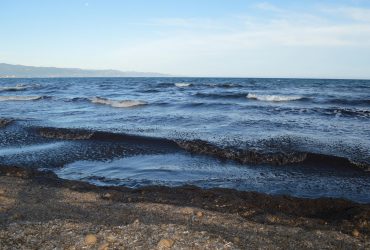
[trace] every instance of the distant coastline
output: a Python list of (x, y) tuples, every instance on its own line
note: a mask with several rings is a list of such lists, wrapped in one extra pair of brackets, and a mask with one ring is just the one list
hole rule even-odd
[(97, 70), (74, 68), (68, 68), (46, 67), (41, 67), (18, 65), (8, 64), (4, 63), (0, 63), (0, 78), (48, 78), (71, 77), (170, 77), (171, 75), (164, 74), (152, 72), (121, 71), (117, 70)]

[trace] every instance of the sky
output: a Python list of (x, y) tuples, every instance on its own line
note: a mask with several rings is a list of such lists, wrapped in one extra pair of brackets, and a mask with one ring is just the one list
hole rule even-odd
[(74, 67), (90, 69), (115, 69), (127, 71), (159, 72), (178, 76), (267, 77), (353, 78), (363, 78), (370, 79), (370, 0), (304, 0), (260, 1), (238, 0), (34, 0), (0, 0), (0, 62), (37, 66)]

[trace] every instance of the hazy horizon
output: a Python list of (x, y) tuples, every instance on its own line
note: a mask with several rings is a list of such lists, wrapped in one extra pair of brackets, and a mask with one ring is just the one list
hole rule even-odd
[(77, 1), (49, 2), (17, 0), (0, 2), (0, 27), (2, 31), (2, 38), (0, 42), (0, 62), (31, 66), (90, 69), (109, 69), (125, 71), (154, 72), (182, 77), (232, 77), (364, 79), (370, 79), (370, 1), (353, 1), (247, 1), (236, 0), (232, 2), (224, 0), (215, 1), (205, 0), (201, 2), (195, 0), (174, 2), (166, 0), (152, 2), (148, 0), (132, 1)]
[[(2, 77), (5, 78), (38, 78), (141, 78), (139, 77), (148, 78), (179, 78), (217, 78), (234, 79), (232, 78), (239, 79), (237, 78), (244, 79), (312, 79), (335, 80), (370, 80), (370, 78), (342, 78), (320, 77), (288, 77), (280, 76), (282, 77), (266, 76), (224, 76), (220, 75), (208, 76), (176, 75), (172, 75), (161, 72), (151, 72), (129, 71), (119, 70), (115, 69), (103, 68), (98, 69), (94, 68), (87, 69), (85, 68), (69, 68), (65, 67), (43, 66), (26, 65), (18, 64), (11, 64), (14, 66), (42, 68), (52, 68), (64, 70), (69, 69), (73, 70), (94, 71), (120, 71), (123, 73), (144, 73), (144, 74), (148, 73), (159, 74), (155, 76), (77, 76), (45, 77), (41, 76), (35, 77)], [(0, 62), (0, 66), (2, 64), (7, 64), (7, 63)]]

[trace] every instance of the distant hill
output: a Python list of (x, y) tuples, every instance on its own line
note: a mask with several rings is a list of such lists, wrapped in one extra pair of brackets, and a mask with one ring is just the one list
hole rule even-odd
[(40, 67), (19, 65), (15, 65), (3, 63), (0, 63), (0, 78), (32, 78), (34, 77), (39, 78), (72, 77), (168, 77), (169, 75), (162, 74), (158, 73), (144, 72), (125, 71), (113, 70), (91, 70), (75, 68), (67, 68), (45, 67)]

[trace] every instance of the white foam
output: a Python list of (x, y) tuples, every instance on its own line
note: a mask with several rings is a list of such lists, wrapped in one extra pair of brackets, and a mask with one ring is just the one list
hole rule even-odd
[(126, 108), (144, 105), (148, 104), (147, 103), (147, 102), (135, 100), (112, 100), (104, 98), (96, 97), (95, 97), (91, 99), (92, 104), (93, 103), (100, 104), (109, 105), (113, 107), (120, 108)]
[(183, 87), (187, 87), (191, 86), (191, 83), (175, 83), (175, 86), (178, 87), (182, 88)]
[(0, 91), (16, 91), (23, 90), (28, 88), (28, 86), (22, 84), (18, 84), (15, 86), (8, 86), (0, 87)]
[(27, 101), (38, 100), (42, 98), (42, 96), (0, 96), (0, 101)]
[(247, 98), (252, 99), (263, 101), (278, 102), (282, 102), (298, 100), (302, 99), (304, 97), (298, 96), (290, 96), (272, 95), (260, 95), (248, 93)]

